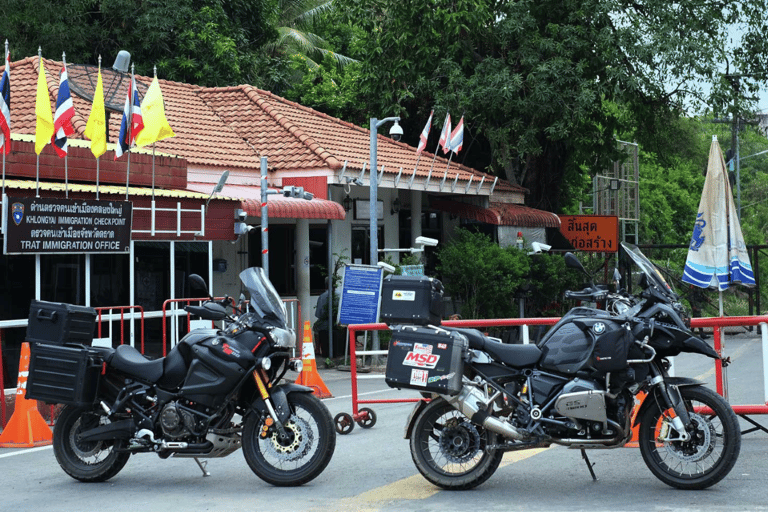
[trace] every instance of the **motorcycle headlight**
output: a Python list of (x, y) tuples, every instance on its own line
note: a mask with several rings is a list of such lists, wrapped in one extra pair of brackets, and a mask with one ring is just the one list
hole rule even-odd
[(270, 331), (270, 335), (274, 343), (277, 347), (290, 348), (295, 347), (295, 332), (291, 329), (287, 329), (275, 328)]

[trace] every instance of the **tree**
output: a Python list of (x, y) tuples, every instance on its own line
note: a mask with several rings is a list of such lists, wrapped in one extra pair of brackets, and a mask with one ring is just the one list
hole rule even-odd
[[(705, 100), (715, 111), (723, 112), (737, 93), (743, 98), (738, 107), (749, 110), (754, 104), (742, 97), (756, 86), (755, 76), (743, 76), (741, 92), (730, 86), (719, 66), (728, 63), (727, 73), (766, 73), (763, 0), (717, 3), (683, 0), (671, 3), (663, 0), (522, 0), (514, 2), (486, 0), (434, 0), (430, 3), (397, 0), (336, 0), (341, 12), (367, 34), (362, 44), (368, 57), (363, 63), (360, 86), (372, 111), (422, 120), (434, 106), (439, 121), (446, 110), (465, 114), (465, 163), (490, 170), (530, 189), (529, 205), (557, 212), (561, 203), (562, 185), (569, 175), (604, 168), (616, 156), (614, 137), (629, 126), (642, 126), (651, 136), (681, 114), (684, 106)], [(727, 25), (741, 23), (747, 27), (744, 39), (734, 48), (727, 44)], [(416, 143), (421, 122), (407, 123), (406, 140)], [(622, 112), (606, 107), (607, 103), (621, 104)], [(708, 97), (704, 92), (705, 82), (714, 86)]]
[(8, 38), (13, 58), (36, 55), (39, 46), (45, 58), (60, 59), (62, 52), (66, 52), (68, 63), (96, 64), (100, 54), (107, 67), (120, 50), (130, 51), (137, 73), (151, 75), (153, 66), (157, 65), (159, 74), (165, 78), (202, 85), (233, 85), (243, 83), (257, 84), (262, 74), (258, 70), (268, 63), (259, 50), (267, 42), (278, 37), (273, 25), (276, 0), (178, 0), (171, 2), (160, 0), (39, 0), (32, 2), (21, 0), (6, 0), (0, 7), (0, 34)]

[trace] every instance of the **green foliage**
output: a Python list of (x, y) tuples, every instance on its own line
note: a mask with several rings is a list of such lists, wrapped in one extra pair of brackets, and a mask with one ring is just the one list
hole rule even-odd
[(584, 277), (580, 272), (566, 267), (563, 256), (559, 254), (540, 253), (529, 258), (530, 269), (526, 286), (525, 317), (544, 317), (561, 316), (574, 305), (563, 299), (563, 291), (568, 290), (576, 290), (581, 288)]
[(320, 65), (311, 65), (304, 55), (296, 54), (290, 58), (292, 68), (301, 78), (300, 82), (294, 84), (285, 94), (286, 98), (301, 104), (335, 117), (344, 119), (362, 124), (365, 120), (365, 105), (360, 101), (358, 84), (360, 64), (355, 62), (340, 69), (330, 56), (326, 56)]
[[(740, 72), (765, 72), (765, 38), (759, 34), (764, 25), (764, 0), (714, 4), (696, 0), (629, 2), (622, 0), (523, 0), (515, 2), (492, 2), (480, 0), (433, 0), (428, 4), (390, 0), (337, 0), (335, 4), (348, 22), (365, 30), (360, 44), (364, 51), (360, 87), (371, 110), (381, 115), (399, 115), (404, 118), (405, 140), (414, 144), (429, 110), (436, 108), (435, 125), (441, 125), (445, 111), (465, 115), (465, 149), (460, 161), (477, 168), (485, 168), (529, 189), (528, 205), (557, 212), (566, 188), (584, 168), (595, 170), (607, 167), (615, 156), (614, 136), (634, 126), (659, 143), (669, 140), (668, 126), (682, 113), (681, 107), (705, 99), (703, 84), (713, 85), (709, 106), (722, 113), (738, 93), (723, 80), (719, 65), (728, 61)], [(745, 25), (747, 35), (741, 45), (728, 43), (727, 24)], [(743, 78), (740, 94), (755, 87), (756, 78)], [(745, 93), (737, 107), (743, 112), (753, 107)], [(662, 156), (659, 164), (670, 167)], [(605, 108), (608, 102), (621, 108)]]
[(524, 252), (514, 248), (502, 249), (486, 235), (458, 228), (453, 239), (438, 252), (438, 270), (442, 277), (448, 295), (462, 302), (461, 311), (463, 318), (503, 318), (516, 316), (516, 302), (514, 298), (515, 291), (522, 285), (529, 270), (528, 259)]
[(151, 76), (154, 65), (163, 78), (202, 85), (230, 85), (256, 82), (260, 46), (278, 35), (272, 24), (276, 0), (177, 0), (173, 2), (153, 0), (43, 0), (32, 2), (24, 0), (6, 0), (0, 7), (0, 33), (9, 40), (12, 56), (18, 58), (35, 55), (40, 45), (44, 57), (58, 60), (65, 51), (69, 63), (97, 64), (99, 55), (103, 58), (102, 66), (109, 67), (120, 49), (130, 51), (137, 73)]

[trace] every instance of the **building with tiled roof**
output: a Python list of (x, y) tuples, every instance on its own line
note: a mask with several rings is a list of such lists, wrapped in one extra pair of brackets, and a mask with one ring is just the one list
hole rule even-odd
[[(203, 204), (203, 219), (217, 208), (233, 209), (231, 218), (206, 225), (207, 234), (218, 233), (214, 240), (193, 230), (184, 235), (151, 227), (132, 237), (146, 253), (147, 269), (138, 271), (120, 261), (109, 264), (129, 271), (130, 295), (113, 293), (109, 302), (153, 303), (161, 297), (176, 297), (186, 292), (171, 271), (162, 268), (167, 262), (173, 268), (174, 241), (186, 243), (187, 261), (197, 260), (189, 254), (206, 253), (207, 265), (201, 260), (189, 266), (187, 273), (203, 267), (216, 293), (239, 294), (238, 272), (244, 267), (261, 264), (262, 245), (260, 229), (231, 228), (238, 219), (255, 228), (259, 227), (262, 207), (260, 180), (262, 157), (267, 161), (269, 187), (300, 186), (316, 196), (310, 201), (271, 194), (267, 203), (270, 276), (281, 295), (298, 297), (303, 320), (312, 320), (313, 302), (309, 292), (319, 293), (323, 286), (322, 271), (338, 253), (353, 263), (369, 263), (371, 175), (369, 165), (370, 131), (248, 85), (210, 88), (159, 79), (167, 119), (176, 136), (130, 152), (130, 190), (125, 191), (128, 155), (114, 160), (114, 143), (119, 133), (121, 113), (114, 111), (108, 117), (108, 151), (99, 160), (99, 184), (131, 200), (152, 197), (146, 215), (174, 217), (173, 204), (158, 209), (154, 199), (182, 193), (184, 203)], [(397, 249), (410, 247), (419, 234), (443, 240), (463, 221), (490, 226), (501, 243), (512, 243), (521, 230), (529, 241), (545, 241), (545, 230), (559, 227), (558, 216), (523, 206), (525, 189), (427, 151), (419, 157), (415, 148), (381, 134), (389, 127), (382, 127), (377, 139), (378, 240), (381, 251), (397, 259)], [(38, 56), (11, 62), (11, 110), (12, 150), (5, 163), (7, 177), (27, 182), (7, 194), (28, 194), (32, 177), (43, 182), (45, 194), (60, 194), (56, 186), (64, 181), (94, 187), (96, 166), (83, 133), (91, 108), (91, 100), (73, 94), (75, 134), (71, 136), (66, 168), (48, 144), (37, 159), (32, 144), (36, 128), (35, 103), (40, 63)], [(95, 69), (71, 64), (67, 66), (73, 93), (95, 87)], [(43, 59), (51, 105), (58, 95), (60, 61)], [(210, 193), (224, 171), (229, 171), (226, 183), (217, 196)], [(90, 289), (85, 297), (65, 297), (87, 305), (99, 295)], [(140, 94), (146, 91), (152, 77), (135, 76)], [(122, 76), (103, 67), (105, 87)], [(134, 223), (156, 225), (151, 218), (134, 213)], [(139, 291), (139, 285), (159, 279), (165, 284)], [(96, 190), (80, 188), (78, 197), (92, 197)], [(126, 80), (114, 97), (125, 98)], [(185, 222), (200, 215), (177, 213)], [(91, 264), (72, 261), (70, 266)]]

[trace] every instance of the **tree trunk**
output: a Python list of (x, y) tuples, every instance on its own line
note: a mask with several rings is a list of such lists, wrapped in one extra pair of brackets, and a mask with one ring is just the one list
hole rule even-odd
[(526, 174), (523, 186), (529, 190), (526, 200), (527, 206), (546, 211), (557, 212), (560, 206), (563, 179), (567, 157), (567, 150), (564, 142), (547, 142), (543, 144), (544, 150), (542, 154), (526, 158)]

